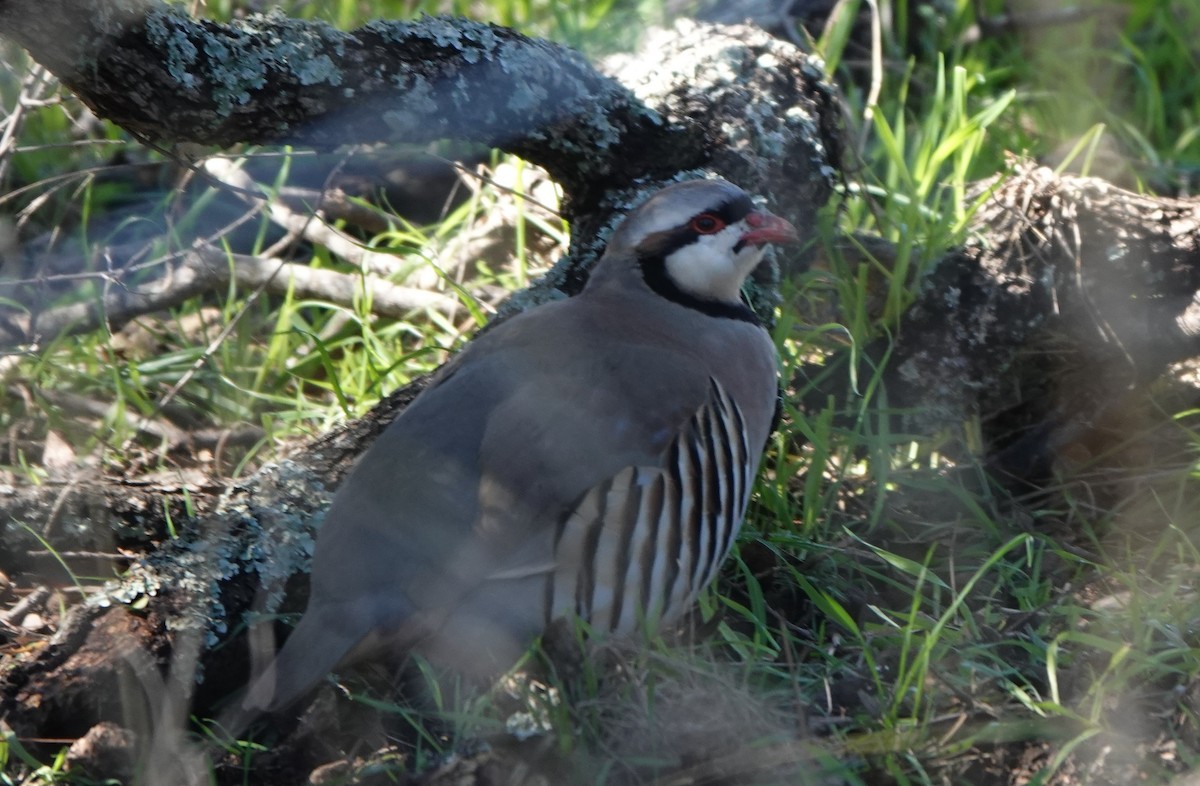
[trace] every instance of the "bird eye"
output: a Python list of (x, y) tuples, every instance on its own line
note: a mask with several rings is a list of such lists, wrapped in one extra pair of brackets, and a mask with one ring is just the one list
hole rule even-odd
[(700, 234), (713, 234), (723, 229), (727, 225), (721, 219), (711, 214), (706, 213), (697, 216), (692, 219), (690, 223), (690, 228)]

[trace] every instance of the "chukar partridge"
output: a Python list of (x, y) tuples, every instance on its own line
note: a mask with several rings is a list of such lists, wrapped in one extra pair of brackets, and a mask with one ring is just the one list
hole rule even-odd
[(317, 536), (308, 609), (274, 662), (252, 684), (242, 704), (245, 711), (278, 710), (296, 700), (348, 656), (381, 647), (420, 652), (436, 666), (481, 677), (507, 669), (551, 620), (577, 614), (597, 632), (627, 632), (677, 619), (715, 576), (740, 527), (778, 400), (776, 356), (770, 337), (740, 297), (740, 286), (762, 258), (765, 244), (796, 241), (793, 225), (754, 204), (744, 191), (723, 180), (697, 180), (664, 187), (630, 214), (613, 233), (582, 294), (519, 314), (471, 342), (379, 437), (340, 487)]

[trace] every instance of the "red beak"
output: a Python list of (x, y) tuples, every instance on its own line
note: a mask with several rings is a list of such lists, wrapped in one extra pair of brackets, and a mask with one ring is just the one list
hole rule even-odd
[(740, 239), (743, 244), (761, 245), (768, 243), (796, 243), (800, 241), (799, 234), (793, 225), (784, 219), (766, 211), (756, 211), (748, 214), (744, 220), (753, 228)]

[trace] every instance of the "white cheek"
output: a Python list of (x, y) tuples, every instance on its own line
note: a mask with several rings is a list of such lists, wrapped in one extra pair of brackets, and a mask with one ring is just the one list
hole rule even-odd
[(764, 252), (762, 248), (751, 246), (745, 247), (735, 257), (728, 243), (719, 242), (724, 239), (719, 236), (701, 238), (696, 242), (668, 256), (664, 260), (667, 274), (681, 290), (696, 297), (738, 302), (741, 285), (746, 277), (760, 262)]

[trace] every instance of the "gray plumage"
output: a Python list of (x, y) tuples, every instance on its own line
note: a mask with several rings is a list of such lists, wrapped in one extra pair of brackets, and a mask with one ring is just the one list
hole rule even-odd
[(762, 448), (769, 435), (777, 399), (776, 360), (772, 341), (738, 300), (738, 289), (761, 257), (763, 243), (795, 240), (790, 224), (752, 205), (743, 191), (724, 181), (691, 181), (658, 191), (618, 227), (582, 294), (519, 315), (472, 341), (366, 452), (339, 490), (318, 535), (308, 610), (275, 661), (252, 685), (242, 705), (249, 710), (281, 710), (349, 656), (376, 647), (418, 651), (438, 667), (473, 676), (493, 675), (510, 666), (549, 621), (574, 613), (590, 621), (594, 630), (626, 632), (679, 617), (716, 573), (740, 526)]

